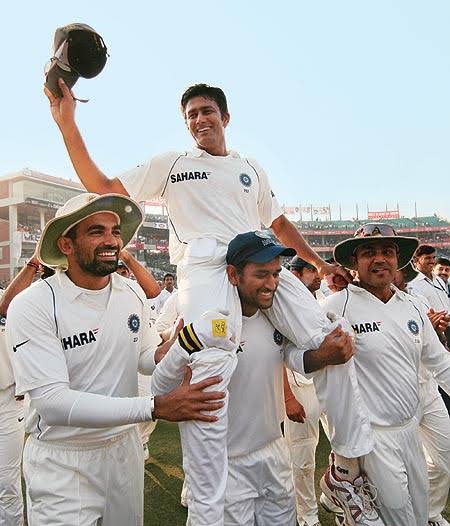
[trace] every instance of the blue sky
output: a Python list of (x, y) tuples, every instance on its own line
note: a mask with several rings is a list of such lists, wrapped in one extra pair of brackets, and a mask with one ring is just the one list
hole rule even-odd
[(420, 215), (436, 213), (450, 217), (449, 187), (450, 159), (450, 5), (446, 0), (425, 2), (416, 0), (294, 1), (236, 1), (142, 1), (112, 2), (80, 0), (56, 4), (46, 1), (3, 4), (0, 43), (2, 51), (0, 175), (27, 167), (57, 176), (76, 178), (42, 92), (43, 68), (50, 55), (54, 31), (58, 26), (77, 21), (90, 24), (103, 36), (111, 55), (102, 74), (93, 80), (80, 80), (75, 87), (76, 94), (91, 101), (77, 106), (77, 119), (93, 158), (106, 173), (112, 176), (166, 150), (189, 148), (192, 143), (179, 113), (178, 104), (181, 93), (189, 85), (200, 81), (222, 86), (227, 95), (232, 119), (227, 132), (229, 147), (259, 160), (267, 171), (280, 203), (322, 206), (331, 204), (333, 217), (337, 217), (340, 202), (344, 218), (354, 216), (356, 202), (362, 217), (367, 210), (394, 209), (398, 201), (402, 215), (412, 215), (415, 201)]

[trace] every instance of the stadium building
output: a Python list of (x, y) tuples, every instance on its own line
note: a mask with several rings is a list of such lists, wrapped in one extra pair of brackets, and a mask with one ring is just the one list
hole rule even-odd
[[(82, 185), (77, 182), (47, 175), (27, 168), (0, 178), (0, 283), (4, 285), (9, 282), (32, 255), (45, 224), (55, 215), (56, 210), (72, 197), (84, 191)], [(410, 218), (400, 217), (398, 210), (394, 213), (382, 212), (368, 212), (369, 219), (359, 220), (331, 220), (330, 215), (325, 219), (319, 219), (308, 221), (293, 221), (313, 249), (324, 258), (331, 257), (335, 245), (346, 238), (351, 237), (360, 225), (373, 220), (390, 223), (400, 234), (418, 237), (421, 242), (435, 246), (439, 254), (450, 256), (450, 222), (436, 215)], [(167, 213), (165, 207), (157, 201), (148, 201), (141, 204), (146, 212), (144, 222), (136, 237), (127, 247), (159, 280), (165, 272), (174, 272), (176, 268), (169, 264), (168, 247), (169, 230)]]
[[(0, 177), (0, 283), (3, 287), (14, 277), (32, 255), (45, 225), (55, 214), (57, 209), (69, 199), (83, 192), (85, 188), (77, 182), (66, 179), (51, 176), (26, 168), (22, 170)], [(161, 277), (164, 272), (175, 269), (168, 263), (168, 233), (167, 214), (154, 214), (150, 213), (145, 215), (145, 220), (136, 238), (127, 248), (142, 262), (152, 269), (157, 277)]]

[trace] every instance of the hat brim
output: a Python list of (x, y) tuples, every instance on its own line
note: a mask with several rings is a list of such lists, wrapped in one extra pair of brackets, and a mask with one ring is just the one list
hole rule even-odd
[(401, 270), (403, 270), (405, 283), (409, 283), (411, 281), (416, 278), (419, 272), (414, 268), (411, 262), (410, 262)]
[(297, 254), (294, 249), (281, 246), (268, 246), (261, 250), (256, 253), (245, 258), (246, 261), (257, 263), (267, 263), (275, 258), (281, 256), (285, 256), (292, 257)]
[(360, 246), (365, 244), (377, 242), (385, 240), (395, 243), (399, 247), (398, 262), (398, 269), (401, 269), (409, 263), (413, 256), (413, 255), (419, 244), (419, 240), (416, 238), (401, 236), (369, 236), (365, 237), (351, 238), (343, 241), (334, 247), (334, 258), (337, 263), (351, 270), (356, 270), (356, 266), (352, 258), (356, 249)]
[(51, 92), (55, 97), (59, 98), (63, 97), (58, 81), (61, 78), (70, 90), (75, 84), (80, 77), (81, 76), (72, 70), (68, 71), (61, 68), (55, 60), (50, 67), (46, 75), (45, 85)]
[(57, 242), (59, 238), (73, 226), (88, 217), (96, 213), (109, 212), (113, 213), (119, 217), (121, 229), (121, 236), (124, 248), (129, 243), (142, 223), (144, 218), (142, 210), (136, 202), (126, 196), (118, 194), (105, 194), (95, 198), (79, 209), (68, 214), (55, 217), (46, 224), (42, 234), (38, 245), (37, 254), (40, 261), (45, 265), (52, 267), (68, 267), (67, 257), (60, 252)]

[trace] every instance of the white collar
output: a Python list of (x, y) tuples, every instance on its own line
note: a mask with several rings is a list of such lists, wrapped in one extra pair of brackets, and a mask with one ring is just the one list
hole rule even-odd
[[(56, 269), (56, 279), (60, 286), (67, 299), (72, 302), (85, 291), (81, 288), (74, 284), (66, 274), (66, 272), (60, 269)], [(110, 276), (110, 285), (112, 289), (120, 290), (125, 288), (125, 282), (123, 278), (114, 272)]]
[(204, 150), (194, 146), (192, 149), (191, 154), (194, 157), (198, 158), (202, 157), (223, 158), (240, 158), (240, 156), (237, 152), (230, 150), (229, 150), (227, 155), (225, 156), (215, 156), (210, 154)]

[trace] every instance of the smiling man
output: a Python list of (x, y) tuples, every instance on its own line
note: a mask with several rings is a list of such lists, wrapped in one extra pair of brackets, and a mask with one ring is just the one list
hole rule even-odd
[[(355, 333), (355, 362), (360, 388), (368, 409), (375, 440), (375, 449), (360, 459), (362, 469), (366, 472), (369, 482), (377, 487), (376, 505), (385, 524), (399, 526), (422, 526), (428, 523), (427, 472), (418, 430), (418, 420), (420, 396), (419, 387), (419, 367), (421, 363), (434, 375), (437, 381), (447, 392), (450, 388), (450, 355), (441, 344), (421, 302), (391, 285), (397, 269), (405, 267), (411, 259), (418, 244), (418, 239), (398, 236), (390, 225), (373, 223), (360, 227), (353, 238), (344, 241), (335, 247), (334, 256), (338, 263), (358, 272), (359, 282), (349, 285), (347, 289), (326, 298), (324, 305), (326, 309), (346, 318), (351, 324)], [(332, 499), (335, 492), (333, 481), (329, 478), (321, 481), (322, 490)], [(334, 479), (339, 480), (339, 473), (330, 471)]]
[(148, 324), (149, 315), (145, 296), (138, 284), (116, 274), (119, 252), (132, 238), (142, 221), (142, 213), (137, 203), (125, 196), (113, 195), (82, 194), (68, 201), (45, 227), (38, 246), (38, 257), (46, 265), (58, 268), (55, 275), (32, 286), (17, 296), (9, 306), (6, 330), (18, 395), (29, 394), (31, 411), (26, 423), (26, 430), (30, 435), (24, 450), (23, 470), (27, 486), (28, 523), (60, 525), (126, 524), (141, 525), (143, 520), (143, 451), (136, 424), (158, 418), (177, 420), (195, 418), (214, 423), (216, 417), (200, 412), (221, 409), (223, 393), (202, 392), (203, 388), (219, 383), (220, 377), (190, 386), (187, 379), (180, 387), (165, 396), (139, 397), (137, 371), (150, 375), (159, 357), (173, 343), (155, 348), (159, 340)]
[[(316, 267), (322, 275), (345, 271), (325, 262), (311, 249), (297, 229), (283, 214), (271, 188), (266, 173), (255, 160), (243, 157), (227, 148), (225, 134), (230, 118), (226, 97), (220, 88), (199, 84), (189, 87), (181, 97), (181, 110), (187, 127), (196, 144), (192, 151), (170, 152), (154, 157), (144, 164), (112, 179), (107, 178), (91, 159), (75, 121), (75, 101), (67, 87), (61, 82), (62, 98), (56, 98), (46, 89), (53, 117), (61, 132), (76, 172), (87, 189), (101, 194), (112, 192), (129, 195), (139, 201), (155, 198), (161, 198), (167, 206), (170, 223), (169, 251), (172, 263), (177, 265), (178, 298), (181, 315), (186, 323), (196, 319), (209, 309), (228, 310), (232, 319), (236, 322), (239, 341), (241, 314), (238, 295), (227, 279), (225, 258), (228, 244), (237, 234), (260, 229), (262, 224), (271, 228), (278, 239)], [(281, 273), (278, 297), (270, 311), (270, 318), (276, 328), (299, 347), (318, 348), (330, 329), (331, 323), (309, 292), (286, 270)], [(210, 475), (205, 467), (204, 477), (197, 475), (198, 491), (194, 492), (204, 506), (192, 520), (194, 524), (217, 526), (223, 521), (223, 498), (217, 498), (217, 488), (225, 488), (227, 463), (225, 422), (216, 423), (214, 449), (208, 452), (212, 458), (222, 458), (222, 469), (217, 469), (218, 479), (210, 484)], [(183, 453), (193, 457), (188, 462), (189, 466), (207, 464), (197, 445), (208, 438), (209, 428), (182, 424)], [(215, 361), (207, 364), (195, 363), (193, 379), (200, 380), (220, 372), (225, 390), (236, 365), (236, 360), (229, 360), (229, 353), (218, 353)], [(372, 441), (366, 416), (362, 414), (355, 428), (355, 454), (362, 454), (370, 449)], [(356, 381), (350, 384), (358, 391)], [(219, 427), (223, 434), (219, 440)], [(361, 398), (356, 391), (354, 398)]]

